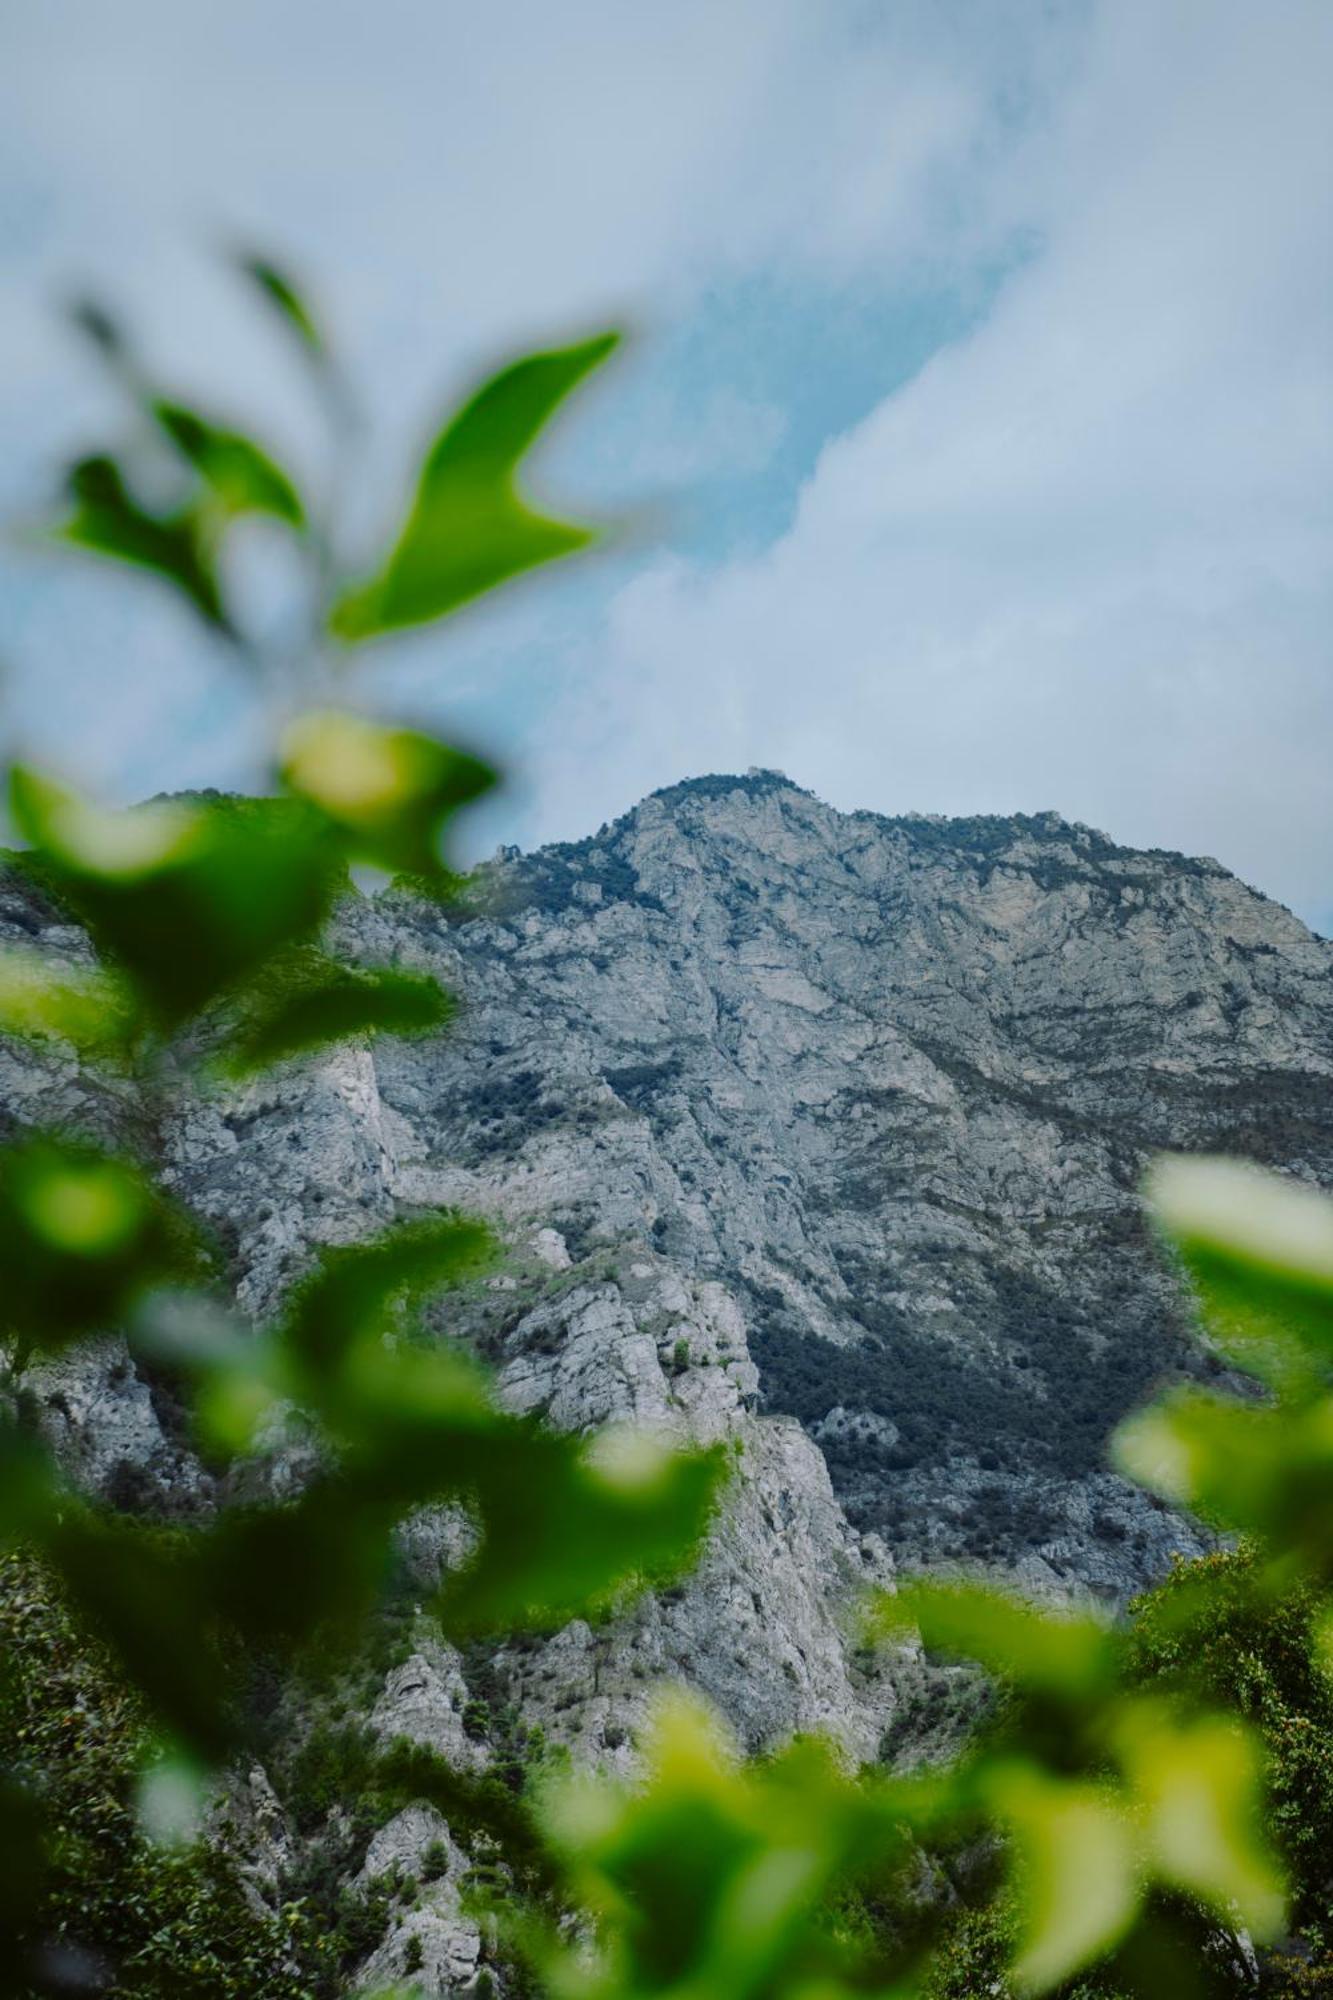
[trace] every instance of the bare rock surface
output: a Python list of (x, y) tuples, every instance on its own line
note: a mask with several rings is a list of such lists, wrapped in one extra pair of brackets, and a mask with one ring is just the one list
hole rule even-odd
[[(440, 1339), (464, 1339), (492, 1363), (507, 1404), (574, 1433), (630, 1422), (675, 1441), (722, 1444), (733, 1470), (696, 1572), (610, 1620), (461, 1657), (421, 1628), (365, 1712), (381, 1741), (404, 1736), (479, 1774), (536, 1742), (629, 1771), (652, 1689), (675, 1680), (706, 1692), (750, 1749), (824, 1728), (852, 1763), (901, 1752), (912, 1658), (876, 1665), (857, 1648), (853, 1609), (865, 1586), (924, 1563), (980, 1562), (1051, 1598), (1090, 1594), (1118, 1604), (1202, 1536), (1109, 1471), (1105, 1443), (1117, 1419), (1174, 1376), (1223, 1372), (1191, 1336), (1180, 1284), (1149, 1243), (1136, 1189), (1156, 1149), (1226, 1149), (1333, 1186), (1333, 947), (1211, 861), (1129, 849), (1051, 814), (959, 820), (838, 813), (771, 772), (674, 786), (582, 843), (498, 856), (462, 916), (401, 889), (343, 904), (330, 941), (347, 957), (436, 973), (465, 1003), (449, 1035), (348, 1047), (225, 1092), (172, 1091), (146, 1106), (127, 1081), (87, 1073), (67, 1048), (0, 1045), (0, 1130), (48, 1123), (132, 1145), (207, 1222), (228, 1258), (239, 1306), (261, 1319), (321, 1245), (359, 1240), (396, 1218), (446, 1204), (490, 1217), (509, 1246), (503, 1267), (432, 1311)], [(28, 1372), (28, 1410), (81, 1484), (119, 1503), (181, 1512), (216, 1500), (163, 1384), (143, 1378), (113, 1337)], [(422, 1804), (377, 1833), (365, 1869), (411, 1872), (432, 1840), (448, 1841), (448, 1867), (397, 1913), (357, 1990), (412, 1976), (429, 1996), (478, 1991), (486, 1940), (462, 1904), (463, 1851)], [(81, 935), (12, 877), (0, 877), (0, 940), (80, 961)], [(404, 1525), (401, 1551), (421, 1598), (468, 1546), (458, 1514), (437, 1508)], [(257, 1895), (278, 1875), (289, 1834), (254, 1785), (231, 1800)], [(261, 1480), (279, 1494), (305, 1477), (300, 1451), (278, 1440)]]
[(395, 1911), (385, 1938), (358, 1971), (353, 1991), (370, 1994), (405, 1984), (435, 2000), (453, 2000), (478, 1992), (484, 1938), (479, 1923), (462, 1911), (461, 1893), (468, 1869), (467, 1859), (451, 1839), (447, 1822), (432, 1808), (419, 1804), (407, 1807), (381, 1828), (372, 1840), (358, 1882), (363, 1888), (387, 1876), (420, 1884), (415, 1902)]
[(469, 1733), (465, 1723), (469, 1694), (457, 1652), (436, 1636), (424, 1634), (411, 1657), (388, 1672), (380, 1695), (369, 1717), (371, 1727), (386, 1746), (400, 1739), (434, 1751), (457, 1770), (482, 1771), (491, 1759), (485, 1743)]
[[(1215, 1370), (1192, 1337), (1180, 1288), (1149, 1242), (1136, 1191), (1144, 1163), (1159, 1147), (1228, 1148), (1323, 1184), (1333, 1183), (1333, 947), (1210, 860), (1128, 849), (1053, 814), (965, 820), (836, 813), (772, 772), (674, 786), (585, 842), (496, 860), (477, 916), (463, 923), (396, 891), (345, 912), (344, 949), (438, 971), (466, 996), (461, 1029), (442, 1043), (381, 1045), (374, 1056), (387, 1182), (400, 1202), (453, 1202), (491, 1214), (516, 1242), (512, 1292), (489, 1295), (479, 1328), (518, 1403), (567, 1424), (651, 1412), (658, 1391), (644, 1334), (651, 1328), (675, 1401), (714, 1421), (727, 1378), (757, 1410), (791, 1412), (820, 1444), (851, 1525), (880, 1535), (905, 1563), (982, 1560), (1046, 1589), (1123, 1598), (1200, 1542), (1192, 1530), (1106, 1470), (1106, 1439), (1116, 1420), (1174, 1374)], [(559, 1272), (537, 1247), (554, 1230), (572, 1268)], [(704, 1324), (701, 1287), (712, 1286), (726, 1325)], [(695, 1302), (672, 1307), (670, 1281)]]

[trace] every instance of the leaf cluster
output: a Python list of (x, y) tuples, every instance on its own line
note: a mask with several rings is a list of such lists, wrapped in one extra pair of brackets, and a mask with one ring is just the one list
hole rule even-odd
[[(141, 1824), (163, 1838), (186, 1832), (210, 1774), (246, 1742), (245, 1662), (263, 1657), (307, 1669), (348, 1656), (390, 1584), (396, 1525), (416, 1506), (448, 1500), (472, 1520), (472, 1553), (447, 1578), (434, 1612), (452, 1635), (591, 1614), (688, 1561), (708, 1521), (721, 1469), (717, 1452), (676, 1453), (635, 1434), (573, 1439), (501, 1410), (479, 1368), (423, 1331), (421, 1305), (482, 1266), (495, 1247), (485, 1227), (451, 1214), (425, 1218), (368, 1241), (325, 1251), (270, 1325), (247, 1326), (220, 1299), (204, 1235), (144, 1166), (76, 1132), (34, 1131), (0, 1151), (0, 1328), (14, 1388), (30, 1359), (116, 1327), (139, 1360), (173, 1371), (200, 1449), (217, 1465), (256, 1453), (296, 1420), (312, 1444), (315, 1469), (289, 1500), (233, 1505), (169, 1530), (105, 1509), (72, 1490), (15, 1409), (0, 1416), (0, 1549), (22, 1549), (56, 1577), (70, 1612), (114, 1659), (145, 1720)], [(237, 522), (258, 514), (286, 538), (302, 567), (311, 652), (349, 663), (368, 640), (441, 617), (524, 571), (587, 545), (591, 531), (535, 510), (520, 488), (521, 463), (558, 406), (616, 345), (612, 334), (502, 366), (437, 431), (404, 517), (379, 556), (354, 566), (343, 556), (332, 498), (309, 492), (263, 440), (159, 385), (109, 312), (87, 303), (75, 315), (122, 391), (130, 436), (70, 467), (57, 540), (153, 575), (224, 641), (241, 668), (283, 682), (292, 719), (274, 747), (272, 797), (182, 796), (110, 812), (47, 774), (19, 765), (8, 772), (9, 803), (31, 879), (83, 928), (94, 963), (77, 968), (30, 951), (0, 961), (0, 1032), (75, 1046), (85, 1064), (133, 1078), (150, 1106), (183, 1076), (203, 1090), (350, 1036), (438, 1031), (453, 1005), (436, 981), (399, 966), (348, 967), (325, 953), (324, 928), (357, 863), (408, 874), (446, 897), (458, 886), (445, 849), (457, 814), (496, 782), (483, 760), (406, 724), (291, 696), (289, 662), (267, 656), (228, 593), (228, 548)], [(18, 1979), (37, 1978), (49, 1942), (28, 1926), (35, 1881), (61, 1852), (41, 1782), (11, 1735), (0, 1864)], [(327, 340), (295, 284), (266, 259), (242, 255), (239, 268), (296, 340), (334, 429), (347, 421), (347, 395)]]
[[(979, 1582), (921, 1579), (874, 1600), (868, 1615), (876, 1639), (980, 1664), (1002, 1694), (989, 1720), (952, 1765), (910, 1778), (851, 1781), (801, 1747), (768, 1764), (737, 1765), (706, 1715), (676, 1706), (662, 1712), (639, 1792), (580, 1779), (552, 1797), (551, 1834), (602, 1929), (595, 1968), (547, 1941), (535, 1944), (554, 1994), (714, 2000), (733, 1994), (849, 2000), (851, 1994), (1211, 1995), (1249, 1990), (1251, 1943), (1276, 1942), (1289, 1922), (1305, 1927), (1296, 1954), (1272, 1958), (1274, 1991), (1316, 1991), (1328, 1922), (1333, 1674), (1330, 1536), (1333, 1435), (1327, 1384), (1333, 1325), (1333, 1203), (1252, 1169), (1199, 1160), (1161, 1163), (1148, 1190), (1158, 1225), (1195, 1283), (1208, 1335), (1234, 1363), (1260, 1374), (1267, 1401), (1175, 1395), (1122, 1426), (1115, 1448), (1125, 1470), (1249, 1537), (1243, 1552), (1181, 1567), (1126, 1627), (1092, 1615), (1041, 1609)], [(962, 1916), (948, 1874), (979, 1866), (989, 1888), (978, 1911)]]
[[(569, 1775), (546, 1785), (537, 1814), (402, 1747), (360, 1771), (384, 1798), (424, 1797), (493, 1837), (534, 1899), (520, 1939), (555, 2000), (833, 2000), (971, 1991), (1225, 1991), (1246, 1935), (1273, 1940), (1292, 1909), (1312, 1935), (1328, 1917), (1328, 1686), (1333, 1664), (1333, 1206), (1308, 1190), (1219, 1161), (1165, 1162), (1148, 1190), (1160, 1228), (1194, 1285), (1212, 1346), (1262, 1385), (1255, 1399), (1179, 1391), (1123, 1424), (1114, 1449), (1127, 1474), (1247, 1540), (1245, 1555), (1180, 1573), (1127, 1631), (1090, 1616), (1041, 1610), (979, 1584), (918, 1581), (869, 1608), (874, 1638), (976, 1661), (1004, 1692), (982, 1734), (947, 1769), (853, 1779), (818, 1742), (745, 1764), (697, 1703), (660, 1703), (636, 1786)], [(288, 1502), (241, 1506), (168, 1531), (96, 1508), (74, 1493), (16, 1419), (0, 1425), (0, 1542), (35, 1552), (133, 1691), (143, 1723), (137, 1821), (99, 1779), (68, 1814), (15, 1724), (6, 1751), (0, 1918), (29, 1988), (54, 1940), (32, 1922), (36, 1896), (82, 1925), (100, 1892), (60, 1899), (97, 1861), (75, 1816), (131, 1829), (188, 1831), (192, 1786), (245, 1740), (239, 1663), (345, 1659), (388, 1589), (395, 1526), (412, 1507), (447, 1499), (471, 1516), (474, 1544), (431, 1608), (452, 1635), (594, 1614), (687, 1561), (707, 1523), (722, 1469), (716, 1453), (677, 1454), (634, 1432), (571, 1440), (501, 1411), (475, 1365), (423, 1334), (421, 1305), (488, 1256), (487, 1231), (459, 1216), (435, 1216), (323, 1254), (268, 1327), (245, 1327), (215, 1298), (201, 1236), (144, 1169), (79, 1135), (37, 1132), (0, 1153), (3, 1330), (15, 1364), (112, 1326), (182, 1381), (199, 1445), (217, 1461), (253, 1454), (298, 1411), (318, 1468)], [(356, 1034), (436, 1031), (451, 1003), (434, 983), (398, 966), (345, 967), (324, 953), (325, 924), (355, 865), (368, 864), (455, 892), (446, 846), (456, 816), (494, 782), (472, 753), (326, 698), (302, 700), (274, 753), (271, 799), (183, 798), (108, 813), (43, 773), (17, 767), (8, 785), (30, 872), (87, 930), (96, 964), (80, 971), (30, 954), (0, 962), (0, 1029), (64, 1042), (155, 1087), (182, 1067), (230, 1078)], [(400, 522), (364, 563), (345, 558), (335, 508), (230, 419), (186, 405), (153, 379), (110, 314), (85, 305), (79, 321), (123, 389), (133, 438), (70, 467), (59, 539), (156, 577), (253, 672), (266, 662), (225, 587), (236, 522), (260, 516), (304, 564), (311, 654), (338, 674), (368, 641), (445, 616), (514, 576), (587, 545), (587, 528), (540, 512), (519, 485), (527, 454), (562, 401), (612, 350), (612, 335), (525, 357), (499, 370), (437, 429)], [(296, 344), (334, 429), (348, 422), (349, 396), (317, 317), (276, 265), (247, 253), (238, 265)], [(988, 1855), (1005, 1885), (979, 1931), (950, 1923), (926, 1872)], [(190, 1916), (168, 1898), (157, 1932), (176, 1977), (220, 1921), (224, 1890), (186, 1875)], [(349, 1950), (373, 1916), (347, 1913)]]

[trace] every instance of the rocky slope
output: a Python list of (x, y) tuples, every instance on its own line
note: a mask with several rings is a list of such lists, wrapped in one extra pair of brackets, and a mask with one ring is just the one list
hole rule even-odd
[[(511, 1247), (505, 1268), (438, 1312), (441, 1338), (467, 1338), (494, 1362), (509, 1402), (571, 1429), (629, 1417), (682, 1437), (729, 1441), (738, 1466), (715, 1537), (696, 1575), (609, 1628), (511, 1644), (478, 1666), (418, 1628), (367, 1711), (378, 1734), (412, 1736), (474, 1766), (501, 1748), (475, 1720), (477, 1675), (522, 1723), (598, 1762), (625, 1766), (652, 1685), (680, 1677), (709, 1693), (750, 1748), (824, 1727), (859, 1761), (902, 1739), (909, 1663), (876, 1671), (848, 1637), (854, 1595), (895, 1565), (969, 1557), (1017, 1572), (1032, 1588), (1125, 1596), (1195, 1533), (1104, 1469), (1106, 1432), (1167, 1373), (1215, 1366), (1187, 1340), (1181, 1292), (1148, 1245), (1134, 1192), (1143, 1161), (1158, 1146), (1226, 1147), (1333, 1184), (1333, 948), (1210, 861), (1129, 850), (1053, 816), (957, 821), (838, 814), (772, 772), (675, 786), (584, 843), (497, 858), (465, 917), (401, 890), (344, 905), (335, 930), (344, 953), (436, 972), (466, 1001), (449, 1036), (360, 1047), (282, 1069), (229, 1095), (169, 1099), (150, 1130), (134, 1094), (95, 1083), (62, 1051), (0, 1050), (0, 1102), (10, 1123), (50, 1120), (136, 1136), (228, 1249), (240, 1304), (262, 1316), (320, 1243), (357, 1238), (399, 1214), (447, 1203), (492, 1216)], [(41, 1421), (81, 1479), (123, 1502), (187, 1509), (213, 1497), (166, 1400), (113, 1340), (43, 1370), (30, 1383)], [(470, 1991), (485, 1943), (458, 1903), (461, 1861), (424, 1808), (376, 1836), (397, 1863), (442, 1840), (449, 1864), (386, 1940), (366, 1976), (390, 1977), (414, 1935), (432, 1992)], [(77, 957), (83, 941), (15, 888), (0, 889), (0, 930)], [(404, 1538), (405, 1563), (424, 1588), (456, 1543), (456, 1523), (422, 1518)], [(284, 1452), (250, 1474), (279, 1490), (302, 1475), (300, 1458)], [(270, 1831), (254, 1869), (262, 1879), (289, 1835)]]
[[(726, 1287), (759, 1371), (758, 1408), (795, 1413), (821, 1447), (848, 1516), (912, 1561), (968, 1555), (1016, 1567), (1036, 1586), (1084, 1585), (1119, 1595), (1162, 1568), (1177, 1525), (1103, 1470), (1105, 1434), (1167, 1372), (1206, 1365), (1186, 1337), (1179, 1291), (1147, 1243), (1135, 1191), (1144, 1160), (1158, 1147), (1229, 1147), (1319, 1181), (1333, 1178), (1333, 947), (1210, 861), (1128, 850), (1055, 816), (957, 821), (838, 814), (772, 773), (676, 786), (580, 845), (504, 856), (490, 873), (487, 912), (459, 925), (410, 896), (390, 895), (347, 912), (346, 948), (438, 970), (467, 996), (462, 1029), (445, 1043), (385, 1046), (375, 1054), (379, 1129), (399, 1199), (457, 1202), (556, 1230), (573, 1259), (657, 1255), (685, 1278)], [(490, 1338), (506, 1359), (530, 1336), (516, 1326)]]

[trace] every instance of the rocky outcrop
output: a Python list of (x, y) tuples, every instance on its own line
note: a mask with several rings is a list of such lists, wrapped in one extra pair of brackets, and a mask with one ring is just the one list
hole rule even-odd
[(463, 1893), (469, 1870), (468, 1859), (453, 1842), (446, 1820), (430, 1807), (417, 1804), (398, 1813), (371, 1841), (358, 1882), (364, 1888), (388, 1877), (417, 1885), (411, 1904), (395, 1910), (385, 1939), (357, 1973), (354, 1992), (376, 1994), (405, 1984), (428, 1995), (446, 1996), (448, 2000), (496, 1990), (493, 1977), (486, 1988), (481, 1987), (483, 1936), (480, 1924), (463, 1910)]
[[(439, 1338), (467, 1340), (494, 1364), (507, 1403), (572, 1431), (631, 1421), (675, 1439), (724, 1443), (735, 1468), (697, 1572), (604, 1625), (514, 1641), (478, 1662), (420, 1630), (367, 1712), (381, 1739), (409, 1736), (475, 1773), (513, 1749), (496, 1722), (600, 1764), (629, 1768), (651, 1688), (673, 1678), (707, 1692), (750, 1748), (826, 1728), (858, 1762), (904, 1746), (893, 1681), (858, 1652), (850, 1613), (859, 1591), (900, 1564), (979, 1559), (1042, 1592), (1124, 1598), (1199, 1536), (1106, 1469), (1105, 1439), (1115, 1420), (1173, 1372), (1218, 1370), (1189, 1334), (1181, 1288), (1147, 1241), (1135, 1188), (1156, 1148), (1227, 1148), (1333, 1184), (1333, 947), (1210, 861), (1130, 850), (1051, 815), (954, 821), (836, 813), (772, 772), (675, 786), (583, 843), (497, 858), (463, 917), (403, 889), (344, 904), (333, 929), (343, 954), (437, 973), (465, 1002), (449, 1035), (349, 1048), (213, 1095), (166, 1090), (150, 1118), (130, 1088), (86, 1075), (67, 1051), (0, 1049), (0, 1101), (10, 1125), (47, 1121), (130, 1139), (215, 1232), (245, 1311), (266, 1314), (318, 1244), (364, 1237), (394, 1216), (446, 1204), (490, 1216), (509, 1245), (503, 1268), (435, 1310)], [(111, 1341), (31, 1375), (36, 1417), (81, 1480), (110, 1497), (183, 1509), (212, 1500), (168, 1397)], [(429, 1993), (468, 1992), (484, 1955), (451, 1857), (366, 1967), (366, 1989), (413, 1968)], [(406, 1524), (403, 1559), (423, 1592), (466, 1545), (466, 1526), (442, 1509)], [(14, 884), (0, 885), (0, 933), (78, 959), (80, 936)], [(425, 1807), (392, 1822), (390, 1868), (428, 1841)], [(280, 1448), (262, 1474), (276, 1492), (303, 1472)]]
[(408, 1659), (387, 1672), (380, 1696), (370, 1714), (370, 1726), (385, 1746), (401, 1740), (433, 1751), (458, 1771), (473, 1772), (485, 1769), (491, 1758), (486, 1744), (467, 1728), (469, 1693), (458, 1653), (433, 1633), (423, 1631), (417, 1648)]
[[(1188, 1529), (1104, 1469), (1108, 1430), (1166, 1375), (1210, 1367), (1189, 1332), (1179, 1288), (1147, 1240), (1135, 1191), (1144, 1161), (1159, 1147), (1228, 1147), (1318, 1181), (1333, 1179), (1333, 947), (1210, 861), (1130, 850), (1053, 815), (953, 821), (836, 813), (772, 773), (676, 786), (586, 842), (497, 860), (479, 914), (461, 924), (411, 896), (392, 893), (346, 911), (344, 948), (442, 972), (468, 1001), (460, 1030), (443, 1043), (382, 1045), (375, 1058), (387, 1178), (398, 1200), (480, 1207), (516, 1234), (555, 1228), (579, 1278), (609, 1256), (621, 1272), (653, 1251), (687, 1282), (722, 1287), (759, 1374), (757, 1407), (794, 1413), (820, 1443), (848, 1517), (911, 1562), (969, 1557), (1011, 1568), (1037, 1588), (1127, 1594), (1196, 1542)], [(548, 1290), (532, 1338), (580, 1328), (552, 1381), (553, 1413), (635, 1406), (637, 1350), (627, 1339), (600, 1390), (579, 1360), (589, 1337), (575, 1291)], [(532, 1249), (519, 1248), (513, 1282), (525, 1298), (544, 1276)]]

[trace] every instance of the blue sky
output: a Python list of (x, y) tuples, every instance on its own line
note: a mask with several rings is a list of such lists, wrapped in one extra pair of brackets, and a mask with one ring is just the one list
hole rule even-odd
[[(224, 234), (267, 244), (311, 275), (376, 424), (353, 511), (367, 532), (386, 511), (430, 419), (485, 362), (531, 340), (623, 321), (635, 330), (626, 356), (565, 426), (539, 468), (546, 490), (599, 508), (640, 507), (655, 533), (411, 644), (376, 669), (375, 700), (498, 751), (514, 779), (477, 839), (576, 837), (656, 786), (699, 771), (771, 763), (846, 809), (1058, 810), (1131, 841), (1212, 853), (1325, 928), (1330, 924), (1330, 516), (1333, 512), (1333, 16), (1321, 0), (921, 0), (921, 4), (683, 0), (671, 8), (383, 0), (374, 9), (322, 0), (20, 0), (6, 11), (0, 136), (0, 503), (31, 509), (60, 454), (96, 435), (110, 408), (51, 313), (62, 292), (92, 284), (130, 315), (170, 380), (253, 413), (298, 462), (318, 453), (294, 375), (211, 254)], [(178, 613), (101, 573), (7, 557), (0, 642), (10, 734), (27, 750), (122, 798), (181, 782), (256, 783), (264, 724)], [(246, 555), (257, 604), (272, 583), (265, 549)]]

